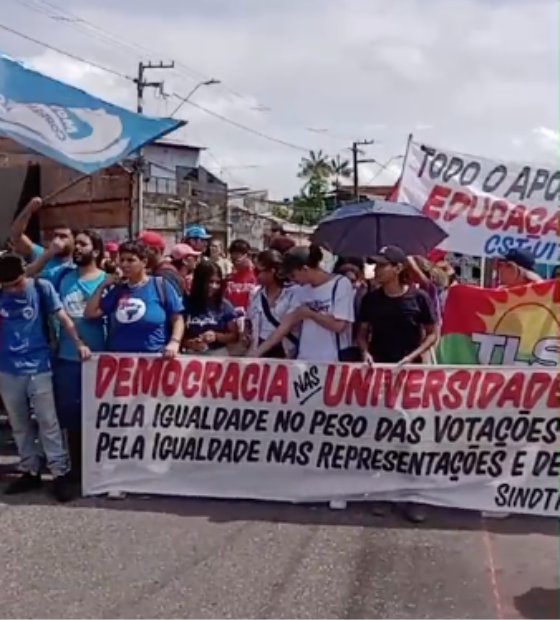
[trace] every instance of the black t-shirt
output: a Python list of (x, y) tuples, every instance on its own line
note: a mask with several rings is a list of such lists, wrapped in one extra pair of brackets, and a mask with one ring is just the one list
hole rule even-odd
[(359, 316), (360, 323), (367, 323), (370, 329), (369, 351), (376, 363), (397, 363), (420, 346), (423, 339), (424, 327), (434, 325), (436, 321), (435, 313), (429, 297), (425, 291), (415, 288), (409, 288), (406, 293), (398, 297), (390, 297), (381, 289), (370, 291), (364, 298), (361, 305)]

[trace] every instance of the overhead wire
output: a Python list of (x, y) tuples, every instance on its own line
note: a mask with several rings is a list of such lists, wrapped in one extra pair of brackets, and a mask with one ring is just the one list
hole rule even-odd
[[(158, 51), (136, 43), (124, 40), (119, 36), (108, 31), (94, 23), (48, 0), (13, 0), (17, 3), (56, 21), (64, 20), (66, 24), (103, 40), (107, 43), (137, 56), (140, 52), (141, 56), (159, 54)], [(192, 80), (206, 80), (210, 77), (181, 61), (175, 61), (176, 67), (175, 71)], [(220, 88), (239, 99), (246, 99), (247, 95), (242, 95), (221, 82)], [(267, 106), (257, 106), (264, 110)], [(54, 15), (51, 11), (56, 11)]]
[[(0, 29), (4, 30), (46, 48), (77, 61), (127, 80), (134, 82), (134, 78), (123, 73), (115, 70), (62, 49), (30, 36), (10, 27), (0, 23)], [(224, 116), (206, 107), (187, 100), (186, 104), (197, 108), (214, 117), (239, 129), (271, 142), (304, 152), (309, 152), (309, 149), (283, 140), (254, 129), (239, 122)], [(173, 96), (184, 99), (183, 95), (173, 92)]]
[(76, 54), (69, 52), (23, 33), (4, 24), (0, 23), (0, 29), (20, 37), (30, 42), (31, 42), (77, 61), (119, 77), (130, 81), (134, 82), (134, 78), (123, 73), (90, 60), (88, 60)]

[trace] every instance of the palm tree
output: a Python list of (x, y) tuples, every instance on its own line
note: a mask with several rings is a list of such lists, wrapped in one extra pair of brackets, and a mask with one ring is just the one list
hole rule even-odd
[(330, 174), (333, 178), (333, 185), (337, 196), (340, 188), (340, 182), (342, 178), (348, 179), (352, 177), (353, 173), (349, 160), (341, 158), (339, 155), (329, 161)]
[(310, 151), (308, 156), (302, 158), (299, 167), (298, 177), (306, 180), (306, 185), (313, 179), (327, 180), (331, 175), (331, 168), (327, 157), (322, 150), (318, 151)]

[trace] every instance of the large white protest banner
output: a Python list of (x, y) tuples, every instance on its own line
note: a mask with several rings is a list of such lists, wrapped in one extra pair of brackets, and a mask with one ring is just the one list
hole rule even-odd
[(539, 263), (556, 264), (558, 259), (558, 227), (560, 184), (560, 171), (537, 166), (501, 162), (444, 150), (411, 141), (398, 191), (398, 200), (415, 206), (437, 222), (450, 236), (439, 246), (444, 250), (479, 256), (491, 257), (500, 256), (512, 248), (524, 247), (531, 250)]
[(304, 364), (280, 361), (183, 357), (172, 360), (146, 356), (104, 355), (83, 365), (84, 439), (84, 494), (120, 491), (136, 493), (309, 502), (336, 499), (361, 500), (377, 498), (426, 502), (445, 506), (558, 516), (560, 456), (557, 450), (560, 422), (557, 412), (557, 370), (493, 367), (367, 367), (336, 364)]

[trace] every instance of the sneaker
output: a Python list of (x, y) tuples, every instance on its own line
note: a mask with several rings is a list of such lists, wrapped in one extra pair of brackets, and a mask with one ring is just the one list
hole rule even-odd
[(332, 510), (345, 510), (347, 507), (347, 502), (343, 500), (331, 500), (329, 504), (329, 508)]
[(419, 524), (423, 523), (426, 519), (426, 515), (424, 509), (420, 505), (413, 503), (405, 503), (401, 508), (401, 512), (404, 518), (408, 521), (413, 524)]
[(481, 513), (484, 518), (493, 519), (504, 519), (509, 517), (511, 513), (501, 512), (492, 512), (490, 511), (486, 512), (486, 511)]
[(39, 489), (42, 485), (41, 474), (34, 474), (27, 472), (21, 474), (18, 478), (10, 483), (3, 493), (6, 495), (17, 495), (33, 491)]
[(111, 491), (107, 494), (107, 498), (113, 500), (122, 500), (126, 498), (126, 493), (122, 491)]
[(69, 474), (64, 475), (55, 477), (53, 480), (53, 495), (56, 500), (61, 503), (66, 503), (70, 501), (75, 498), (75, 493), (73, 487)]
[(382, 503), (378, 502), (373, 502), (369, 505), (371, 513), (371, 514), (376, 517), (382, 517), (386, 516), (387, 512), (386, 506)]

